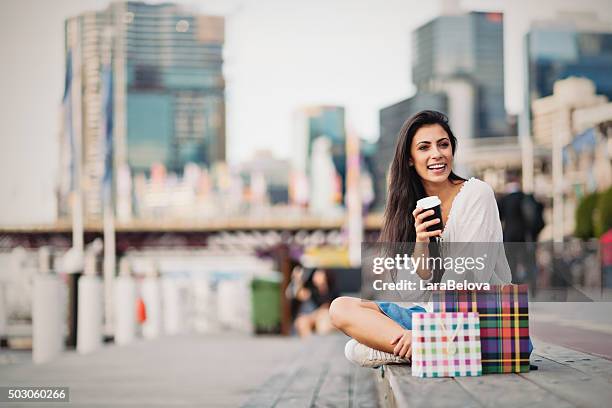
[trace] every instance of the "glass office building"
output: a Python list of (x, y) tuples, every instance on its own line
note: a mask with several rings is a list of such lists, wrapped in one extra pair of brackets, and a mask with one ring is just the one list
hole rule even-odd
[(412, 67), (413, 81), (419, 91), (434, 92), (444, 91), (444, 81), (460, 78), (471, 83), (475, 91), (474, 124), (475, 137), (507, 136), (508, 128), (504, 100), (503, 19), (503, 15), (499, 13), (470, 12), (466, 14), (440, 16), (423, 25), (413, 32), (413, 58)]
[(125, 45), (127, 140), (127, 160), (133, 171), (146, 170), (154, 163), (162, 163), (171, 171), (180, 172), (189, 161), (208, 166), (225, 158), (224, 113), (224, 82), (222, 72), (223, 19), (196, 15), (184, 11), (172, 4), (153, 5), (129, 2), (124, 13), (125, 31)]
[(101, 183), (104, 171), (103, 139), (101, 132), (103, 76), (104, 61), (111, 66), (112, 78), (113, 169), (127, 165), (133, 174), (148, 173), (153, 164), (162, 164), (171, 172), (181, 173), (188, 162), (209, 167), (216, 162), (225, 161), (225, 86), (222, 70), (223, 63), (224, 21), (222, 17), (198, 15), (172, 3), (150, 4), (139, 2), (112, 2), (105, 10), (87, 12), (66, 21), (66, 55), (71, 55), (74, 73), (73, 85), (79, 89), (78, 109), (73, 111), (80, 116), (83, 155), (82, 168), (86, 215), (96, 217), (101, 214)]
[(570, 27), (533, 27), (526, 36), (526, 44), (528, 79), (528, 103), (539, 98), (552, 95), (555, 81), (573, 76), (588, 78), (594, 82), (597, 94), (605, 95), (612, 101), (612, 32), (597, 32), (579, 31)]

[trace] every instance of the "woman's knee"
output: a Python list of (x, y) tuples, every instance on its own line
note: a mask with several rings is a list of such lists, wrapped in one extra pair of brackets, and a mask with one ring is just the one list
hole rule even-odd
[(351, 313), (351, 311), (355, 306), (355, 299), (350, 297), (342, 296), (334, 299), (330, 305), (329, 310), (329, 315), (333, 326), (341, 330), (348, 324)]
[(311, 316), (307, 315), (301, 315), (295, 319), (294, 324), (297, 328), (306, 328), (312, 326), (314, 322), (314, 320)]
[(297, 333), (301, 337), (305, 337), (311, 334), (313, 330), (314, 326), (314, 320), (307, 315), (303, 315), (295, 319), (294, 325)]

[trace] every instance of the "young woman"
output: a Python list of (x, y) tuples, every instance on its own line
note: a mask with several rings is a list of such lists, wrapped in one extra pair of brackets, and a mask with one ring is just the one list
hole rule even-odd
[(304, 276), (304, 269), (299, 266), (292, 271), (292, 279), (287, 289), (286, 296), (295, 304), (296, 316), (294, 323), (297, 334), (301, 337), (307, 337), (314, 333), (321, 334), (327, 334), (334, 330), (329, 315), (329, 307), (331, 302), (338, 297), (338, 292), (336, 288), (334, 276), (329, 270), (321, 269), (315, 269), (306, 279)]
[[(493, 191), (486, 183), (474, 178), (466, 180), (456, 175), (452, 170), (457, 142), (448, 124), (448, 119), (441, 113), (433, 111), (422, 111), (407, 120), (400, 131), (389, 175), (389, 189), (380, 241), (390, 243), (408, 242), (427, 243), (431, 237), (439, 237), (446, 242), (465, 242), (492, 243), (487, 250), (496, 255), (489, 257), (486, 266), (476, 280), (494, 284), (511, 283), (511, 273), (501, 245), (503, 238), (501, 223)], [(394, 303), (365, 301), (356, 298), (340, 297), (333, 301), (330, 308), (332, 324), (352, 338), (345, 347), (345, 353), (348, 359), (362, 366), (375, 367), (385, 364), (409, 362), (411, 354), (411, 317), (413, 312), (426, 310), (421, 306), (406, 308)], [(415, 206), (418, 199), (434, 195), (440, 197), (442, 218), (424, 222), (425, 218), (434, 214), (433, 210), (425, 211)], [(432, 280), (432, 271), (418, 269), (417, 273), (422, 280)], [(441, 221), (445, 227), (428, 232), (428, 227), (436, 225)]]

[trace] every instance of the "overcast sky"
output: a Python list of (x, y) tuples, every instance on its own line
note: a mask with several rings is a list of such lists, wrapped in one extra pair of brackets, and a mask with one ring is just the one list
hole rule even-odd
[[(197, 11), (226, 15), (225, 73), (226, 79), (228, 160), (234, 163), (247, 158), (257, 149), (271, 149), (278, 157), (289, 157), (291, 150), (292, 114), (298, 107), (311, 104), (337, 104), (346, 106), (348, 123), (364, 138), (375, 140), (378, 136), (378, 110), (411, 95), (415, 91), (410, 79), (410, 34), (412, 30), (440, 13), (440, 3), (413, 0), (202, 0), (198, 1), (180, 1)], [(64, 73), (63, 22), (67, 17), (86, 11), (105, 8), (109, 1), (93, 0), (1, 0), (0, 5), (0, 58), (1, 63), (0, 92), (0, 224), (51, 223), (55, 217), (54, 191), (58, 164), (58, 142), (60, 107)], [(596, 11), (600, 19), (612, 22), (612, 0), (537, 0), (466, 0), (459, 3), (467, 10), (496, 10), (505, 12), (505, 70), (506, 107), (511, 114), (522, 110), (522, 38), (531, 20), (551, 17), (559, 10), (569, 10)]]

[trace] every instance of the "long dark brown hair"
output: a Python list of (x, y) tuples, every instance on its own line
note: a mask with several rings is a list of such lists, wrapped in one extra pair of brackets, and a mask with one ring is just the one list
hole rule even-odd
[[(444, 129), (450, 140), (453, 156), (454, 156), (457, 144), (456, 138), (453, 134), (448, 123), (448, 118), (442, 113), (430, 110), (424, 110), (417, 113), (406, 121), (399, 132), (394, 157), (389, 169), (388, 195), (384, 215), (383, 225), (378, 242), (395, 243), (416, 242), (416, 235), (412, 213), (416, 207), (416, 202), (420, 199), (425, 197), (426, 193), (421, 178), (417, 173), (415, 167), (409, 164), (411, 146), (413, 138), (419, 129), (424, 126), (438, 124)], [(451, 172), (448, 178), (452, 181), (464, 181), (465, 179)]]

